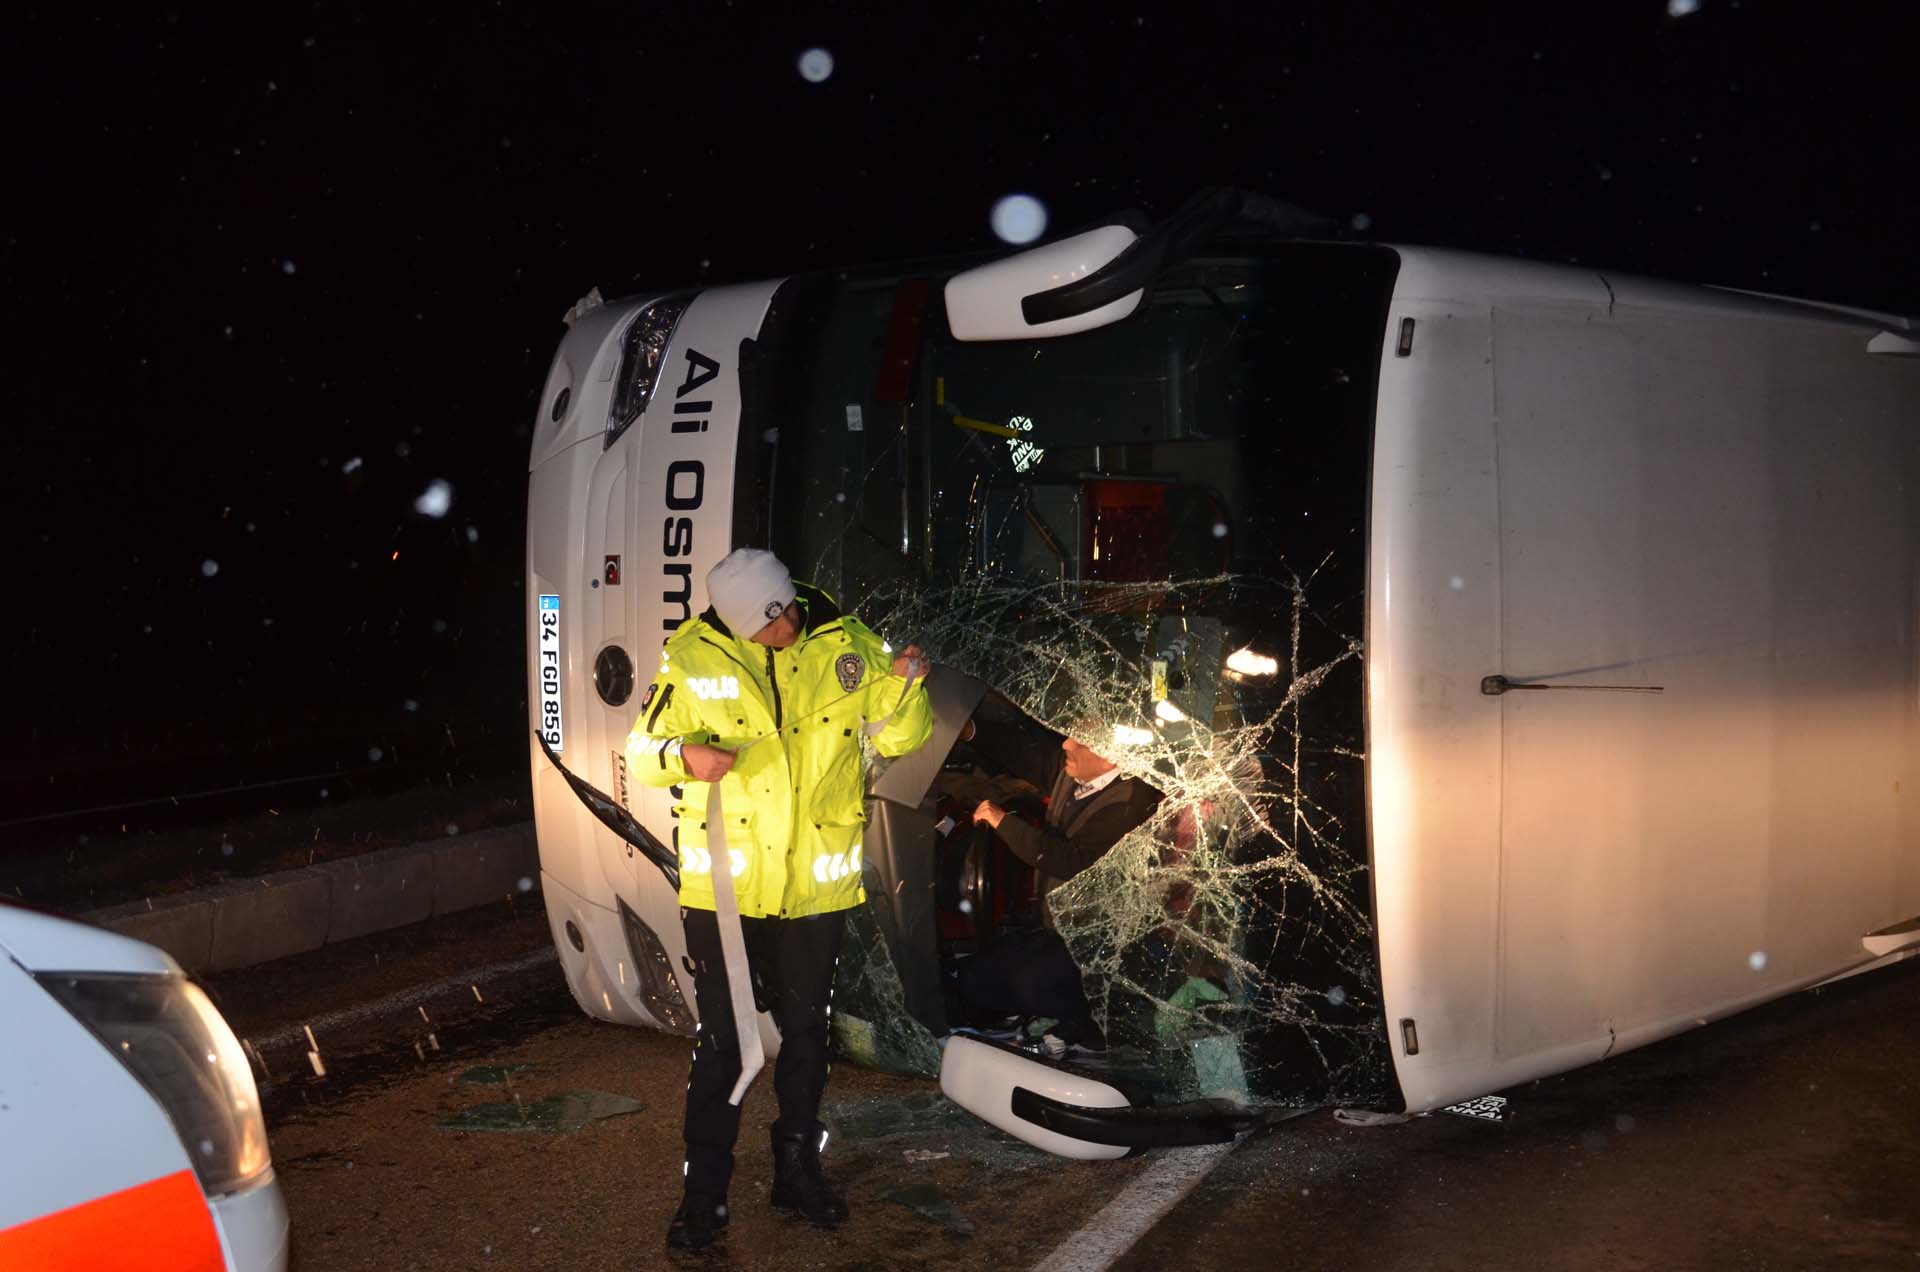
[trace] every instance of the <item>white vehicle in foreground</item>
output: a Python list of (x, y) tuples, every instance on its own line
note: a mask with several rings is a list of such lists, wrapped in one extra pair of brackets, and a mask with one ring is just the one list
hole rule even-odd
[[(965, 1107), (1049, 1150), (1090, 1157), (1232, 1134), (1249, 1111), (1331, 1104), (1427, 1111), (1589, 1062), (1920, 948), (1920, 329), (1901, 316), (1429, 248), (1305, 239), (1259, 200), (1200, 199), (1165, 225), (1107, 224), (995, 260), (826, 273), (577, 307), (542, 394), (531, 456), (527, 574), (533, 785), (546, 901), (569, 985), (591, 1015), (690, 1033), (693, 999), (674, 902), (672, 794), (628, 783), (621, 749), (664, 636), (703, 607), (706, 570), (736, 544), (767, 545), (893, 640), (918, 639), (934, 656), (935, 738), (875, 785), (863, 847), (868, 901), (835, 1004), (836, 1036), (853, 1057), (929, 1072)], [(949, 840), (955, 736), (987, 686), (1055, 725), (1111, 720), (1114, 757), (1167, 792), (1160, 816), (1067, 886), (1054, 907), (1115, 1049), (1097, 1066), (952, 1032), (951, 973), (1016, 905), (1021, 882), (987, 836)]]
[(12, 1272), (76, 1268), (273, 1272), (288, 1266), (288, 1212), (273, 1173), (253, 1075), (239, 1042), (203, 992), (162, 951), (120, 935), (0, 902), (0, 1267)]

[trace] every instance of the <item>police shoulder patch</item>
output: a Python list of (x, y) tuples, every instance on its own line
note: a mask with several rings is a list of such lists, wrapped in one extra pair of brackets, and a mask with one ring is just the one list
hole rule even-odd
[(853, 653), (841, 654), (835, 664), (836, 675), (844, 692), (851, 693), (860, 685), (866, 665), (861, 657)]
[(640, 701), (638, 709), (640, 713), (644, 714), (653, 701), (658, 685), (658, 681), (649, 683)]

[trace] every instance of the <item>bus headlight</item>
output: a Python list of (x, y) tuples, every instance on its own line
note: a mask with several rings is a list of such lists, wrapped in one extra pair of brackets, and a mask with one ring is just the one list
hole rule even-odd
[(660, 367), (677, 321), (693, 299), (689, 296), (658, 300), (648, 305), (630, 322), (622, 342), (621, 361), (606, 432), (605, 446), (610, 447), (645, 409), (656, 386)]
[(270, 1154), (253, 1074), (236, 1036), (200, 988), (183, 978), (173, 976), (43, 973), (36, 980), (106, 1046), (166, 1111), (209, 1198), (238, 1190), (269, 1169)]

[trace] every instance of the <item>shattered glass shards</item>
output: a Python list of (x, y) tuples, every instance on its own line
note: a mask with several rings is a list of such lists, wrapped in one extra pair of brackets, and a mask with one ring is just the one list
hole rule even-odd
[[(1361, 645), (1312, 609), (1312, 576), (1277, 583), (1230, 577), (1128, 588), (1022, 584), (982, 576), (954, 586), (881, 590), (863, 606), (878, 629), (914, 633), (939, 662), (985, 680), (1024, 712), (1063, 733), (1086, 732), (1090, 723), (1135, 725), (1147, 740), (1128, 746), (1109, 737), (1088, 739), (1128, 774), (1146, 780), (1165, 795), (1157, 815), (1049, 897), (1055, 923), (1084, 974), (1089, 997), (1117, 1053), (1145, 1057), (1145, 1086), (1156, 1103), (1215, 1097), (1293, 1105), (1395, 1103), (1389, 1059), (1379, 1023), (1377, 979), (1365, 870), (1363, 757), (1349, 730), (1316, 740), (1316, 695), (1351, 695), (1335, 714), (1357, 718)], [(898, 1072), (931, 1072), (930, 1036), (901, 1005), (899, 950), (869, 917), (852, 925), (839, 1002), (858, 1020), (840, 1031), (845, 1054)], [(1219, 619), (1166, 617), (1185, 593), (1260, 595), (1287, 621), (1273, 678), (1222, 671), (1221, 651), (1232, 643)], [(1184, 720), (1148, 722), (1144, 708), (1154, 661), (1170, 662)]]
[(642, 1102), (617, 1094), (595, 1091), (570, 1091), (531, 1101), (512, 1101), (481, 1104), (463, 1110), (436, 1123), (436, 1129), (452, 1131), (477, 1131), (562, 1134), (574, 1132), (593, 1122), (638, 1113), (646, 1107)]
[(919, 1092), (896, 1096), (840, 1098), (830, 1088), (822, 1116), (836, 1137), (854, 1141), (868, 1141), (903, 1136), (943, 1136), (957, 1134), (970, 1135), (978, 1131), (978, 1122), (961, 1108), (935, 1092)]
[(882, 1199), (904, 1206), (923, 1218), (940, 1226), (951, 1235), (963, 1238), (971, 1237), (975, 1232), (971, 1222), (958, 1212), (935, 1185), (928, 1183), (917, 1183), (890, 1190), (882, 1195)]
[(870, 905), (849, 912), (839, 972), (840, 985), (852, 987), (850, 992), (837, 991), (832, 1021), (834, 1044), (840, 1055), (862, 1066), (900, 1074), (933, 1077), (939, 1073), (940, 1041), (908, 1010), (899, 972)]
[(509, 1084), (512, 1075), (531, 1068), (529, 1064), (522, 1063), (507, 1065), (485, 1065), (472, 1067), (464, 1071), (458, 1076), (457, 1081), (463, 1085), (482, 1085), (495, 1086)]
[(831, 1084), (820, 1114), (835, 1140), (852, 1143), (897, 1142), (906, 1161), (929, 1162), (956, 1154), (996, 1172), (1022, 1172), (1046, 1168), (1055, 1160), (1047, 1153), (987, 1125), (937, 1091), (846, 1097), (836, 1096)]

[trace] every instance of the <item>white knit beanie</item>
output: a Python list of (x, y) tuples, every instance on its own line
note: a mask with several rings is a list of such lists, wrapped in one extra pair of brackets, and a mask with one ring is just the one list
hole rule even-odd
[(772, 551), (742, 547), (731, 552), (711, 569), (707, 577), (708, 600), (734, 635), (742, 639), (750, 638), (768, 623), (779, 617), (796, 594), (789, 570)]

